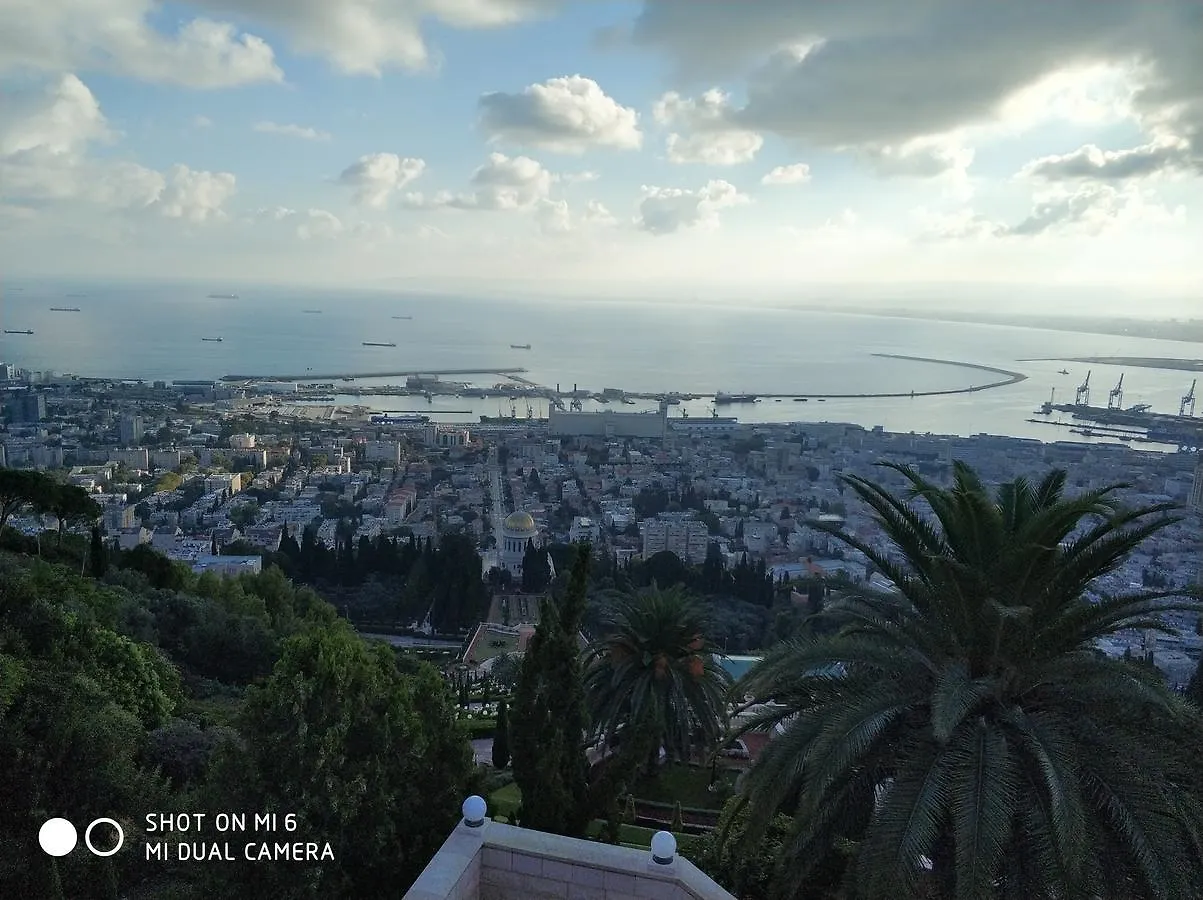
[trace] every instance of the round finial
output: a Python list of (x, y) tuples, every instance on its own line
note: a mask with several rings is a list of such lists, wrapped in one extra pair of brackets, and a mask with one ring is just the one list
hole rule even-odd
[(472, 795), (465, 800), (462, 806), (462, 811), (464, 819), (464, 824), (470, 827), (479, 827), (483, 825), (487, 810), (487, 805), (485, 800), (481, 797), (477, 795)]
[(676, 853), (677, 845), (675, 837), (669, 831), (657, 831), (651, 839), (651, 850), (653, 861), (659, 864), (666, 865), (672, 863)]

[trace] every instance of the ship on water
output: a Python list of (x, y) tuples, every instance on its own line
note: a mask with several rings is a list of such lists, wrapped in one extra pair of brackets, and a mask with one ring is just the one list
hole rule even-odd
[(63, 312), (79, 312), (81, 311), (79, 307), (49, 307), (50, 311)]
[(210, 293), (208, 296), (209, 299), (239, 299), (239, 295), (231, 293)]
[(18, 334), (31, 335), (35, 333), (31, 330), (9, 330), (7, 329), (3, 331), (6, 334)]
[(719, 391), (715, 397), (715, 403), (720, 404), (752, 403), (758, 402), (759, 398), (753, 394), (729, 394)]
[(427, 424), (430, 422), (430, 417), (423, 415), (397, 415), (381, 414), (371, 416), (371, 423), (378, 425), (404, 425)]
[(527, 350), (531, 350), (531, 346), (528, 342), (528, 344), (510, 344), (511, 349)]
[(395, 315), (391, 317), (394, 320), (412, 320), (412, 315)]
[(361, 345), (368, 347), (397, 347), (396, 343), (390, 342), (381, 342), (363, 341)]
[(202, 337), (201, 340), (205, 342), (222, 342), (224, 338), (220, 337)]
[(306, 309), (302, 311), (305, 314), (321, 314), (323, 310), (317, 309)]

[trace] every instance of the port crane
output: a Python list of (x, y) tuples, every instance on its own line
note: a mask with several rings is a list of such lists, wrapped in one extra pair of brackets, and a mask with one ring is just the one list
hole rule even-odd
[(1123, 385), (1124, 376), (1122, 372), (1115, 387), (1109, 392), (1107, 408), (1114, 410), (1122, 409)]
[(1193, 382), (1188, 393), (1181, 398), (1179, 412), (1179, 417), (1193, 417), (1195, 413), (1195, 403), (1196, 399), (1195, 395), (1197, 382), (1196, 378)]
[(1090, 390), (1089, 386), (1091, 374), (1089, 370), (1084, 381), (1076, 390), (1074, 402), (1076, 406), (1089, 406)]

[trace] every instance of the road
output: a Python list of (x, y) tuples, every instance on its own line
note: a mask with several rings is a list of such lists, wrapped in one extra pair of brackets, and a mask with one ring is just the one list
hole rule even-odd
[(502, 545), (502, 524), (504, 520), (504, 503), (502, 491), (501, 467), (498, 458), (498, 448), (494, 445), (490, 450), (488, 463), (493, 504), (492, 522), (496, 551), (500, 552)]

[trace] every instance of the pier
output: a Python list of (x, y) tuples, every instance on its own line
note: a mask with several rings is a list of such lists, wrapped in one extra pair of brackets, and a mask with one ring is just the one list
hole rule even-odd
[(239, 374), (222, 376), (220, 380), (224, 382), (301, 382), (314, 380), (361, 379), (419, 376), (425, 375), (439, 377), (443, 376), (491, 374), (512, 376), (526, 373), (528, 369), (519, 367), (493, 368), (446, 370), (432, 369), (366, 372), (324, 373), (307, 372), (303, 374), (269, 375), (251, 375)]

